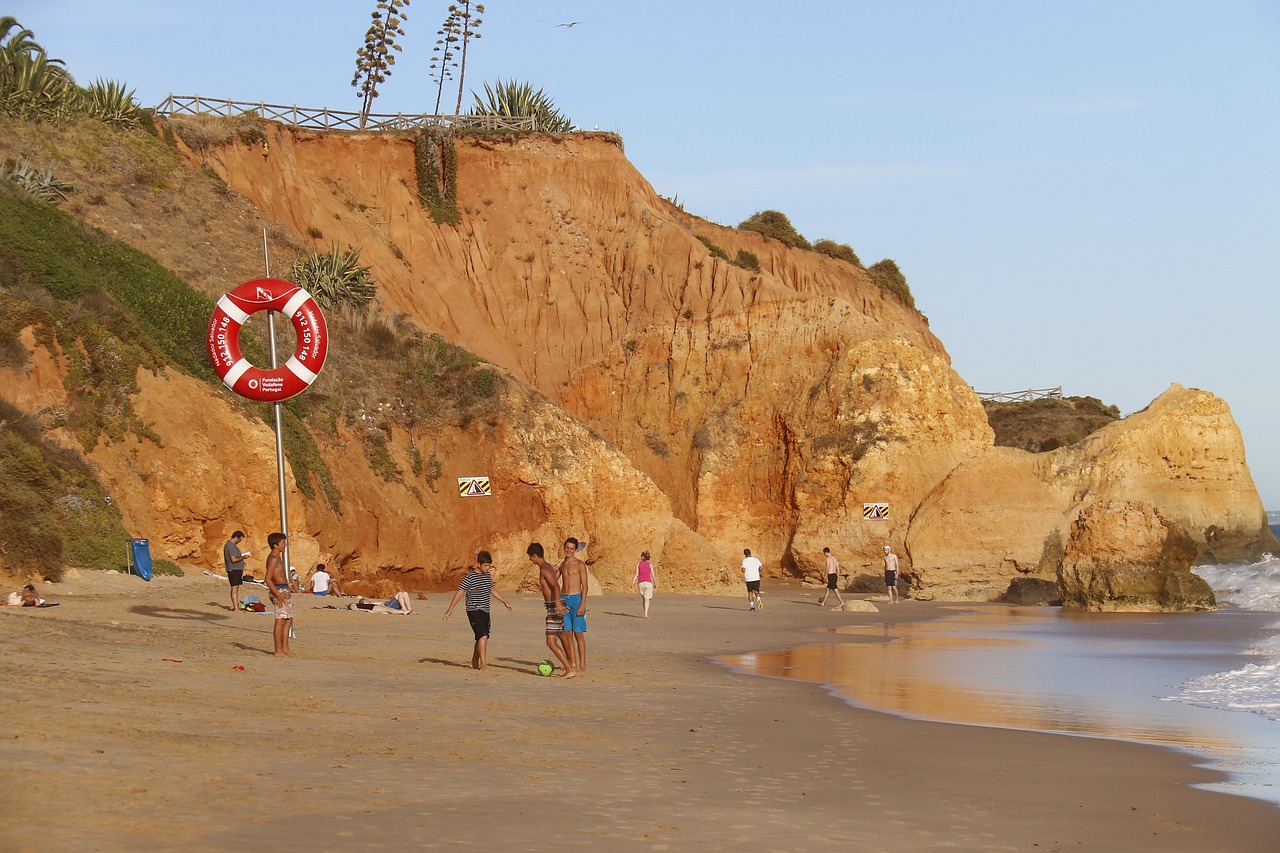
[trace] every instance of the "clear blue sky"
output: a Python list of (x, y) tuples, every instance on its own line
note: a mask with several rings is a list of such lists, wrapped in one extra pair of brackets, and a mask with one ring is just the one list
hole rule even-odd
[[(1250, 466), (1266, 506), (1280, 510), (1280, 345), (1275, 330), (1280, 304), (1280, 3), (1242, 0), (967, 0), (921, 0), (817, 2), (493, 2), (470, 52), (465, 104), (485, 80), (517, 78), (545, 89), (571, 120), (623, 134), (628, 156), (661, 194), (679, 199), (692, 214), (733, 225), (760, 209), (781, 209), (810, 240), (824, 237), (851, 244), (865, 263), (894, 257), (962, 376), (981, 391), (1062, 385), (1067, 394), (1094, 395), (1130, 414), (1175, 382), (1212, 391), (1227, 400), (1244, 433)], [(352, 109), (359, 103), (349, 80), (375, 0), (247, 2), (20, 0), (7, 9), (85, 85), (98, 77), (125, 81), (148, 106), (171, 93)], [(374, 111), (423, 112), (435, 104), (428, 63), (448, 3), (415, 0), (409, 8), (404, 49)]]

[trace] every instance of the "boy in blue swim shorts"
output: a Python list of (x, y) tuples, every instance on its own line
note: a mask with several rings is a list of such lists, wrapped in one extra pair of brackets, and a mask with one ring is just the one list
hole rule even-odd
[(567, 609), (564, 616), (564, 646), (574, 671), (580, 674), (585, 670), (585, 653), (587, 572), (585, 563), (576, 557), (578, 541), (575, 537), (569, 537), (564, 544), (564, 558), (558, 566), (559, 583)]

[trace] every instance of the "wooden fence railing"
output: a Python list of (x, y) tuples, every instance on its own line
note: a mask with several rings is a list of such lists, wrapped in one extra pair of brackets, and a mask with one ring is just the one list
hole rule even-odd
[(430, 126), (486, 130), (537, 131), (536, 119), (532, 117), (515, 117), (472, 115), (389, 114), (369, 114), (361, 128), (359, 112), (239, 101), (203, 97), (198, 95), (182, 96), (171, 94), (154, 109), (156, 114), (164, 116), (210, 114), (231, 117), (243, 115), (251, 115), (292, 126), (321, 129), (368, 130), (408, 130)]
[(975, 391), (981, 400), (993, 402), (1025, 402), (1037, 399), (1059, 399), (1063, 398), (1062, 388), (1060, 387), (1041, 389), (1030, 389), (1014, 392), (985, 392)]

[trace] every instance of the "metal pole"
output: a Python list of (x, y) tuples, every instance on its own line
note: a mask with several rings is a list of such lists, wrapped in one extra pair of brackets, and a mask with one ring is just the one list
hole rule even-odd
[[(277, 461), (278, 495), (280, 511), (280, 529), (287, 537), (289, 533), (286, 497), (285, 464), (282, 424), (282, 403), (276, 401), (273, 405)], [(270, 361), (272, 370), (278, 368), (278, 360), (276, 338), (275, 311), (271, 310), (268, 314)], [(291, 582), (290, 544), (286, 538), (284, 554), (284, 566), (287, 581)], [(264, 265), (267, 277), (270, 277), (270, 266), (267, 239), (267, 229), (263, 228), (264, 250)]]

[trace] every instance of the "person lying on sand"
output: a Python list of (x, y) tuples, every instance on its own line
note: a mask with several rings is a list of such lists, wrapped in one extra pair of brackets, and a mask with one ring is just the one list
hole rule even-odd
[(362, 597), (346, 607), (350, 610), (358, 610), (375, 613), (402, 615), (410, 615), (413, 611), (408, 594), (401, 590), (388, 600), (382, 601)]
[(18, 592), (11, 593), (3, 604), (5, 606), (38, 607), (49, 607), (58, 606), (57, 603), (50, 603), (40, 598), (33, 585), (28, 583)]

